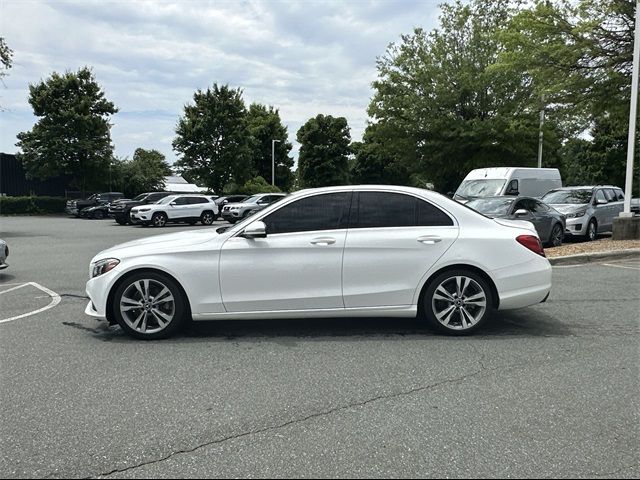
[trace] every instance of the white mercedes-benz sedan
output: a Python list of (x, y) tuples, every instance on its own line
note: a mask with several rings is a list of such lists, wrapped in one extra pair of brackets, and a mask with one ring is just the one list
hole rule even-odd
[(365, 185), (320, 188), (296, 192), (233, 226), (155, 236), (119, 245), (98, 254), (92, 261), (86, 289), (90, 300), (85, 313), (120, 325), (127, 333), (142, 339), (165, 338), (177, 332), (188, 320), (354, 317), (420, 317), (440, 331), (453, 334), (471, 333), (485, 323), (494, 311), (524, 307), (546, 301), (551, 289), (551, 269), (533, 225), (529, 222), (488, 218), (436, 192), (406, 187)]

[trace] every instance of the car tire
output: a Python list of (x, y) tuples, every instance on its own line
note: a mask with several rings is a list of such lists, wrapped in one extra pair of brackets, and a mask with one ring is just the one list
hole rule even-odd
[(597, 222), (596, 220), (592, 218), (588, 223), (586, 235), (584, 236), (584, 240), (588, 241), (592, 241), (596, 239), (597, 237)]
[(494, 302), (493, 293), (487, 281), (477, 273), (467, 270), (449, 270), (438, 275), (431, 281), (424, 291), (421, 301), (421, 311), (428, 324), (438, 332), (450, 335), (463, 335), (471, 333), (481, 327), (492, 316), (494, 309)]
[(215, 217), (212, 211), (203, 211), (201, 215), (200, 220), (203, 225), (208, 225), (206, 226), (212, 225), (215, 220)]
[(550, 247), (557, 247), (562, 245), (564, 238), (564, 233), (562, 225), (557, 223), (553, 226), (548, 243)]
[(164, 227), (166, 224), (168, 219), (166, 214), (162, 212), (158, 212), (154, 213), (151, 220), (151, 224), (155, 227)]
[(127, 220), (122, 218), (116, 217), (115, 220), (119, 225), (126, 225), (128, 223)]
[(159, 272), (146, 271), (133, 274), (120, 283), (113, 294), (111, 308), (116, 321), (126, 333), (138, 339), (151, 340), (167, 338), (175, 334), (186, 323), (189, 311), (188, 304), (182, 289), (172, 278)]
[(98, 220), (100, 220), (104, 218), (104, 212), (100, 210), (96, 210), (92, 215), (92, 218)]

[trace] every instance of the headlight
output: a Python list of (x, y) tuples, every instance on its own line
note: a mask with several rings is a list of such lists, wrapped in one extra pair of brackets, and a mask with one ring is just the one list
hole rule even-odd
[(571, 213), (566, 214), (566, 218), (579, 218), (585, 215), (586, 213), (586, 209)]
[(117, 259), (113, 258), (108, 258), (110, 259), (105, 259), (97, 261), (98, 262), (93, 263), (91, 271), (92, 271), (92, 278), (102, 275), (110, 271), (117, 266), (121, 262)]
[(141, 208), (137, 209), (137, 212), (146, 212), (151, 210), (151, 208)]

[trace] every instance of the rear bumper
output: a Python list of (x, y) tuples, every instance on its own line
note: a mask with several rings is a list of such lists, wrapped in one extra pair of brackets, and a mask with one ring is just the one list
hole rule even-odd
[(540, 256), (528, 262), (490, 272), (495, 282), (500, 300), (499, 310), (503, 310), (521, 308), (545, 302), (551, 292), (552, 282), (552, 269), (547, 259)]
[(0, 270), (7, 269), (5, 268), (9, 267), (9, 264), (5, 263), (7, 262), (3, 262), (1, 263), (0, 264)]

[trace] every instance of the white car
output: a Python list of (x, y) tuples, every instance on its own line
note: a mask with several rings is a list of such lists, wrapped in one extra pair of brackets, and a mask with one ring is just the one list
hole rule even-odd
[(488, 218), (440, 194), (421, 189), (391, 186), (342, 186), (299, 191), (232, 226), (157, 236), (126, 243), (101, 252), (93, 258), (86, 288), (90, 300), (85, 313), (118, 324), (132, 336), (147, 339), (166, 337), (176, 332), (190, 317), (194, 320), (335, 317), (414, 317), (418, 315), (443, 332), (455, 334), (468, 333), (480, 327), (494, 311), (524, 307), (546, 301), (551, 289), (551, 269), (533, 224), (523, 221)]
[(132, 208), (130, 212), (130, 218), (133, 223), (140, 223), (144, 225), (152, 225), (155, 227), (162, 227), (171, 222), (185, 222), (193, 225), (199, 221), (204, 225), (211, 225), (215, 219), (214, 213), (217, 209), (216, 205), (210, 197), (203, 195), (194, 195), (173, 195), (165, 197), (153, 204), (142, 205)]

